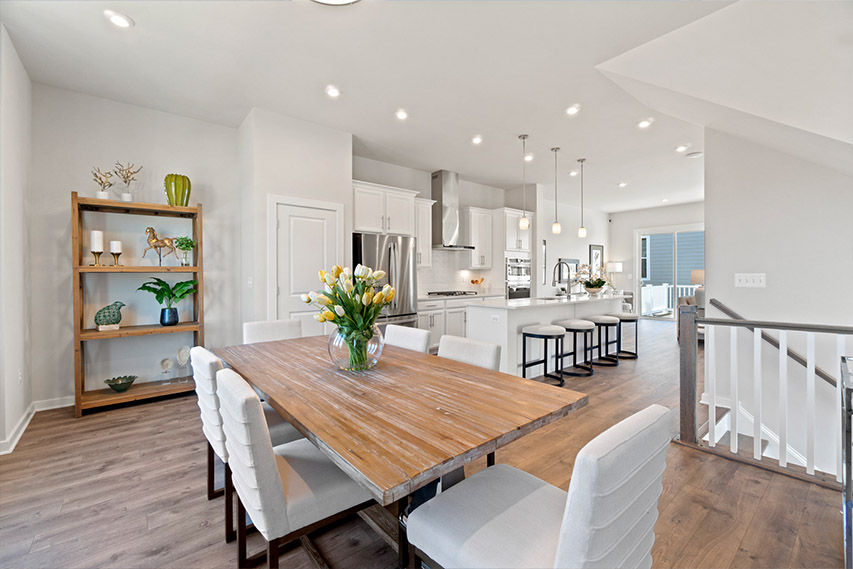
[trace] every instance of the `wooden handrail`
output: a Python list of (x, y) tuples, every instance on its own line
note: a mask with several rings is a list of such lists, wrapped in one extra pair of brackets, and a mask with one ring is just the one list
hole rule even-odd
[[(822, 333), (845, 334), (853, 334), (853, 327), (817, 325), (806, 325), (790, 323), (757, 321), (749, 321), (715, 298), (711, 298), (708, 303), (731, 318), (741, 322), (736, 322), (720, 319), (696, 318), (697, 323), (716, 325), (743, 327), (754, 332), (754, 328)], [(816, 375), (835, 388), (838, 380), (822, 368), (815, 366)], [(799, 352), (787, 347), (787, 356), (804, 367), (808, 366), (807, 361)], [(766, 332), (762, 332), (761, 336), (764, 341), (778, 350), (780, 346), (778, 340)]]

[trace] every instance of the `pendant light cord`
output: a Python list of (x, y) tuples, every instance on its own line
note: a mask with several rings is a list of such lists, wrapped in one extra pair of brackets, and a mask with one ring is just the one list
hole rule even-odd
[(554, 153), (555, 163), (554, 170), (555, 172), (554, 181), (555, 179), (554, 188), (555, 214), (554, 219), (555, 224), (558, 220), (558, 209), (557, 194), (558, 172), (558, 165), (557, 154), (559, 150), (559, 146), (551, 149)]
[(584, 223), (583, 219), (584, 213), (584, 163), (586, 159), (582, 158), (577, 160), (580, 164), (580, 190), (581, 188), (580, 197), (580, 204), (581, 212), (580, 210), (581, 227), (584, 227)]
[(523, 213), (522, 217), (526, 217), (526, 140), (529, 135), (523, 134), (518, 136), (522, 141), (522, 189), (523, 209)]

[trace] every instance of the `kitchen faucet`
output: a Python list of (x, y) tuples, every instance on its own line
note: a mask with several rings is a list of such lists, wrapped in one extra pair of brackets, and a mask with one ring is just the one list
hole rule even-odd
[[(571, 267), (567, 262), (560, 260), (554, 266), (552, 273), (552, 286), (557, 286), (557, 270), (561, 265), (565, 265), (567, 270), (567, 274), (570, 279), (571, 275)], [(562, 296), (561, 291), (557, 292), (557, 296)]]

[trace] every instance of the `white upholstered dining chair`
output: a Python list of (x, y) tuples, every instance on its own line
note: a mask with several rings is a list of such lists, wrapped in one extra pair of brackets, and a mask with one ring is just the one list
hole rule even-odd
[(234, 487), (237, 493), (238, 559), (240, 567), (246, 567), (249, 561), (246, 550), (245, 512), (249, 513), (256, 528), (268, 542), (266, 555), (270, 568), (278, 568), (279, 545), (298, 539), (307, 539), (307, 534), (335, 520), (374, 504), (369, 493), (341, 470), (306, 438), (275, 446), (271, 443), (260, 400), (245, 380), (233, 370), (223, 369), (216, 373), (225, 440)]
[(430, 331), (421, 329), (390, 324), (386, 327), (384, 336), (386, 344), (423, 353), (429, 352)]
[(501, 345), (487, 342), (449, 335), (443, 335), (439, 340), (438, 356), (474, 365), (492, 370), (498, 370), (500, 366)]
[(243, 322), (243, 343), (248, 344), (297, 338), (302, 337), (302, 328), (301, 321), (294, 319), (285, 319), (281, 320)]
[(408, 539), (416, 549), (416, 567), (421, 567), (421, 560), (426, 558), (431, 569), (444, 568), (648, 568), (652, 566), (651, 550), (667, 450), (672, 435), (670, 411), (664, 407), (654, 404), (604, 431), (581, 449), (575, 460), (568, 493), (518, 469), (504, 464), (485, 469), (422, 505), (408, 516)]
[[(233, 541), (236, 537), (233, 521), (233, 493), (230, 482), (229, 456), (225, 442), (216, 378), (216, 373), (224, 367), (221, 360), (211, 352), (202, 347), (196, 346), (190, 350), (193, 375), (201, 416), (203, 432), (208, 442), (207, 461), (207, 494), (209, 500), (225, 494), (225, 517), (226, 541)], [(268, 404), (263, 404), (262, 411), (269, 429), (271, 439), (278, 445), (303, 438), (301, 434), (287, 422)], [(214, 489), (214, 454), (225, 464), (225, 487), (218, 490)]]

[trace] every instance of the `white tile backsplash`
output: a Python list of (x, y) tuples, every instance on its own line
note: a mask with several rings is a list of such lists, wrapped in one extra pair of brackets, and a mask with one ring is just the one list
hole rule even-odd
[[(470, 257), (470, 252), (458, 251), (432, 250), (432, 267), (423, 267), (418, 269), (418, 288), (419, 296), (425, 295), (427, 292), (443, 290), (475, 290), (481, 293), (503, 293), (504, 282), (490, 282), (490, 270), (480, 270), (462, 269)], [(478, 279), (485, 276), (486, 280), (481, 286), (471, 284), (471, 279)]]

